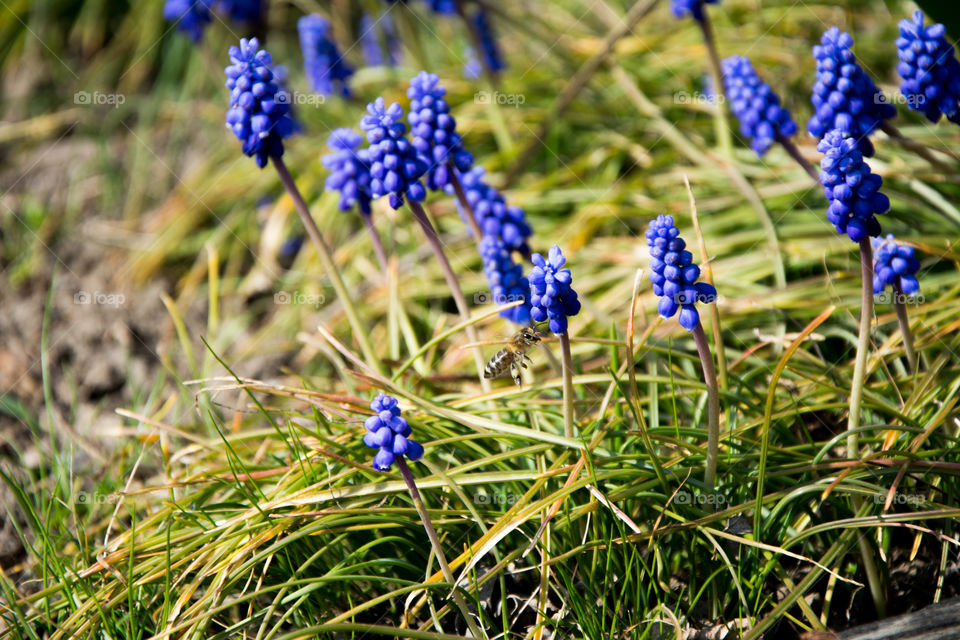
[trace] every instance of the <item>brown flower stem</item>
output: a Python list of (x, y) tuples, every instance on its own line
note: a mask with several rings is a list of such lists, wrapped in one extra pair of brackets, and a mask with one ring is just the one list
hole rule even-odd
[(572, 384), (573, 370), (570, 340), (568, 333), (564, 332), (558, 336), (561, 347), (562, 357), (563, 401), (564, 433), (565, 437), (570, 438), (574, 438), (574, 429), (575, 417), (573, 383)]
[(371, 239), (372, 244), (383, 274), (386, 279), (388, 272), (388, 259), (380, 236), (372, 220), (372, 216), (361, 212), (361, 216)]
[[(438, 536), (427, 511), (417, 487), (413, 476), (403, 456), (398, 456), (395, 461), (410, 493), (413, 502), (427, 534), (445, 580), (452, 585), (455, 585), (455, 580), (444, 553)], [(474, 638), (486, 638), (485, 634), (478, 628), (473, 616), (470, 612), (466, 601), (458, 589), (453, 587), (452, 596), (456, 605), (460, 610)]]
[(701, 323), (698, 323), (692, 332), (697, 348), (703, 371), (708, 397), (708, 436), (704, 483), (711, 488), (715, 487), (719, 442), (719, 418), (720, 414), (719, 389), (713, 357), (710, 351), (709, 344)]
[(819, 184), (819, 175), (816, 169), (801, 153), (791, 138), (777, 134), (777, 140), (787, 152), (810, 176), (813, 180)]
[(911, 375), (917, 373), (918, 369), (918, 362), (914, 344), (914, 338), (910, 326), (905, 301), (905, 295), (903, 291), (899, 277), (897, 277), (893, 285), (895, 298), (894, 303), (904, 345), (905, 352), (910, 368)]
[(885, 122), (881, 125), (881, 129), (893, 140), (903, 147), (916, 154), (928, 162), (932, 166), (939, 171), (952, 175), (956, 175), (956, 168), (948, 165), (933, 155), (931, 151), (928, 147), (905, 136), (892, 124)]
[(468, 201), (465, 191), (454, 167), (450, 164), (449, 169), (451, 178), (450, 181), (454, 189), (457, 198), (459, 202), (464, 216), (477, 244), (481, 242), (483, 236), (482, 231), (477, 221), (472, 207)]
[[(467, 322), (470, 318), (469, 309), (455, 274), (446, 256), (441, 241), (421, 204), (408, 199), (408, 204), (415, 217), (422, 228), (440, 266), (449, 287), (462, 320)], [(490, 390), (489, 382), (484, 376), (484, 362), (479, 349), (472, 349), (481, 386), (485, 392)], [(473, 324), (467, 326), (465, 330), (469, 341), (475, 343), (479, 342), (475, 327)]]
[(343, 307), (354, 336), (357, 341), (367, 363), (379, 373), (383, 373), (381, 362), (376, 356), (371, 345), (364, 326), (359, 319), (350, 296), (333, 259), (332, 254), (313, 218), (294, 180), (281, 157), (270, 156), (286, 191), (290, 196), (312, 242), (316, 248), (334, 289)]
[(706, 8), (704, 6), (702, 19), (696, 21), (701, 29), (710, 60), (716, 98), (715, 120), (718, 145), (727, 157), (732, 157), (733, 148), (731, 131), (726, 117), (723, 98), (725, 94), (722, 66), (711, 24)]
[(847, 455), (852, 460), (858, 460), (860, 456), (858, 435), (857, 430), (860, 426), (860, 416), (869, 348), (870, 326), (873, 314), (873, 263), (871, 239), (867, 237), (860, 241), (862, 289), (862, 298), (858, 345), (852, 384), (849, 399), (849, 408), (847, 444)]

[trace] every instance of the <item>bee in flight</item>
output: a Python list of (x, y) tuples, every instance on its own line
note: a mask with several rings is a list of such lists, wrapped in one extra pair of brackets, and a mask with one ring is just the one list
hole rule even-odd
[(535, 327), (527, 327), (516, 333), (487, 363), (484, 372), (484, 377), (488, 379), (499, 377), (509, 370), (517, 386), (522, 383), (520, 368), (528, 368), (525, 359), (533, 361), (526, 353), (541, 340), (541, 335)]

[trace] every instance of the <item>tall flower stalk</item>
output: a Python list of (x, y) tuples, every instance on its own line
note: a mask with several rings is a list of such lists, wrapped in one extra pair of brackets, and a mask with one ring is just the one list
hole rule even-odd
[(886, 213), (890, 208), (889, 198), (881, 192), (882, 179), (871, 171), (856, 140), (839, 130), (832, 130), (819, 142), (818, 149), (823, 155), (820, 178), (829, 204), (827, 217), (837, 230), (859, 244), (861, 263), (862, 289), (862, 303), (857, 353), (850, 397), (850, 411), (848, 421), (848, 456), (852, 459), (859, 459), (858, 432), (869, 345), (870, 324), (873, 313), (873, 264), (871, 238), (880, 235), (881, 227), (876, 215)]
[[(406, 126), (403, 121), (403, 110), (398, 103), (386, 104), (381, 96), (368, 106), (366, 115), (361, 120), (360, 127), (366, 134), (369, 145), (370, 176), (370, 193), (375, 198), (387, 196), (392, 207), (397, 210), (406, 202), (420, 225), (443, 273), (462, 320), (466, 323), (470, 318), (469, 308), (457, 278), (443, 249), (442, 243), (422, 204), (426, 197), (426, 190), (421, 180), (430, 167), (426, 164), (418, 151), (406, 136)], [(479, 350), (474, 349), (474, 358), (482, 390), (489, 390), (489, 381), (483, 377), (484, 363)], [(464, 329), (470, 342), (479, 342), (475, 327), (471, 324)]]
[(289, 96), (276, 79), (269, 52), (259, 49), (257, 38), (241, 40), (239, 46), (231, 46), (229, 52), (231, 64), (225, 69), (227, 78), (226, 85), (230, 92), (230, 106), (226, 116), (226, 124), (241, 142), (243, 154), (254, 157), (259, 167), (264, 168), (268, 161), (272, 162), (304, 225), (309, 236), (317, 251), (339, 299), (367, 363), (377, 371), (382, 371), (380, 362), (372, 348), (364, 326), (360, 321), (348, 291), (341, 278), (329, 248), (312, 217), (306, 204), (282, 158), (284, 150), (283, 139), (293, 134), (296, 128), (292, 115)]
[(686, 249), (686, 243), (680, 236), (671, 215), (661, 215), (652, 221), (646, 232), (646, 238), (650, 251), (650, 278), (654, 294), (659, 296), (658, 311), (661, 317), (668, 318), (678, 315), (679, 324), (693, 335), (703, 370), (708, 396), (708, 437), (704, 479), (705, 485), (715, 487), (719, 448), (719, 419), (720, 415), (719, 388), (712, 354), (695, 303), (714, 303), (718, 293), (713, 286), (705, 282), (698, 282), (701, 270), (693, 261), (692, 253)]
[[(827, 133), (818, 145), (818, 150), (825, 155), (821, 162), (820, 180), (829, 203), (827, 217), (839, 233), (844, 234), (859, 245), (860, 250), (862, 295), (857, 350), (849, 400), (849, 412), (847, 430), (847, 456), (852, 460), (860, 460), (859, 435), (862, 402), (870, 344), (870, 325), (873, 314), (873, 298), (874, 276), (871, 237), (880, 236), (881, 226), (875, 215), (886, 213), (891, 205), (887, 196), (881, 193), (882, 179), (871, 171), (863, 158), (862, 144), (866, 138), (854, 139), (841, 130), (835, 129)], [(880, 617), (885, 617), (886, 605), (883, 585), (872, 550), (864, 535), (858, 541), (862, 560), (875, 606)], [(862, 499), (854, 496), (853, 505), (858, 509)]]
[[(717, 92), (723, 91), (723, 68), (715, 39), (711, 22), (705, 4), (718, 4), (720, 0), (672, 0), (672, 10), (675, 17), (679, 19), (689, 16), (694, 19), (701, 31), (710, 61), (710, 69), (714, 86)], [(718, 98), (715, 106), (716, 130), (719, 147), (728, 155), (732, 154), (732, 138), (729, 126), (725, 116), (723, 102)]]
[(529, 275), (531, 316), (534, 322), (547, 322), (550, 331), (559, 337), (562, 353), (563, 403), (564, 433), (567, 438), (574, 438), (575, 416), (572, 379), (573, 373), (572, 359), (568, 329), (568, 318), (578, 314), (581, 307), (576, 291), (572, 289), (572, 275), (569, 268), (564, 268), (566, 261), (558, 245), (550, 247), (546, 260), (540, 253), (533, 254), (531, 258), (534, 266)]
[[(379, 471), (388, 471), (392, 465), (396, 464), (407, 487), (445, 579), (451, 585), (455, 585), (455, 579), (444, 554), (441, 543), (424, 504), (406, 459), (413, 461), (421, 459), (424, 453), (424, 447), (410, 438), (412, 430), (406, 419), (402, 417), (397, 398), (381, 393), (371, 403), (370, 408), (375, 414), (365, 421), (366, 433), (363, 440), (367, 446), (379, 450), (373, 460), (373, 467)], [(463, 616), (474, 638), (481, 638), (485, 637), (475, 621), (465, 600), (459, 590), (453, 588), (453, 600)]]

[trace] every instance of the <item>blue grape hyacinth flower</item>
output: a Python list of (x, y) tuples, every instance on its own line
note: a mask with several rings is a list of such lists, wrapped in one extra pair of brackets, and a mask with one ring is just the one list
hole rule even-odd
[(874, 266), (873, 289), (875, 294), (880, 294), (888, 287), (894, 286), (898, 281), (902, 292), (908, 295), (919, 293), (920, 287), (916, 275), (920, 267), (919, 261), (915, 256), (914, 247), (898, 244), (892, 234), (881, 240), (874, 240)]
[(194, 42), (198, 42), (202, 37), (205, 26), (211, 22), (211, 8), (212, 0), (166, 0), (163, 10), (163, 17), (166, 22), (176, 23), (176, 28), (190, 36)]
[(343, 96), (350, 96), (347, 82), (353, 71), (343, 58), (333, 40), (329, 22), (320, 15), (312, 14), (300, 18), (298, 22), (298, 31), (308, 84), (312, 90), (324, 96), (331, 95), (336, 87)]
[(540, 253), (534, 253), (531, 258), (534, 265), (528, 278), (530, 285), (531, 318), (535, 322), (548, 322), (549, 330), (555, 334), (563, 334), (567, 332), (568, 318), (578, 314), (581, 307), (576, 291), (572, 287), (572, 275), (569, 269), (564, 267), (566, 260), (558, 246), (554, 245), (549, 250), (547, 260)]
[(502, 240), (494, 236), (485, 236), (481, 242), (479, 248), (493, 303), (497, 305), (507, 304), (519, 300), (524, 300), (524, 304), (500, 312), (500, 316), (520, 325), (529, 325), (531, 320), (530, 289), (528, 278), (524, 275), (522, 266), (514, 262), (511, 253)]
[(760, 79), (749, 59), (742, 56), (732, 56), (723, 61), (723, 80), (732, 110), (739, 120), (741, 134), (751, 140), (751, 147), (760, 157), (775, 143), (778, 137), (788, 137), (796, 133), (797, 127), (787, 110), (782, 107), (779, 98), (767, 83)]
[(838, 129), (845, 135), (855, 139), (861, 152), (868, 157), (873, 155), (874, 148), (868, 136), (886, 120), (895, 116), (896, 110), (884, 97), (873, 81), (858, 64), (852, 51), (853, 39), (848, 33), (842, 32), (836, 27), (832, 27), (823, 34), (820, 44), (813, 47), (813, 53), (817, 66), (816, 82), (813, 87), (812, 102), (815, 112), (808, 122), (808, 132), (820, 140), (830, 131)]
[(481, 77), (483, 70), (482, 64), (472, 48), (467, 47), (464, 51), (465, 62), (463, 68), (463, 75), (466, 80), (476, 80)]
[(369, 448), (379, 449), (373, 460), (373, 467), (380, 471), (388, 471), (398, 457), (405, 457), (412, 462), (421, 459), (425, 451), (422, 445), (410, 439), (412, 430), (406, 419), (402, 417), (397, 398), (381, 393), (371, 402), (370, 407), (375, 414), (365, 420), (366, 433), (362, 439)]
[[(401, 58), (401, 46), (393, 22), (388, 12), (383, 12), (375, 19), (368, 13), (363, 14), (360, 27), (360, 39), (361, 49), (367, 66), (394, 66), (398, 64)], [(384, 43), (380, 42), (380, 33), (384, 34)]]
[[(491, 236), (500, 238), (508, 249), (518, 251), (525, 256), (529, 255), (528, 239), (532, 234), (532, 230), (526, 219), (523, 208), (509, 206), (501, 193), (484, 181), (485, 169), (481, 166), (474, 166), (470, 171), (458, 174), (466, 195), (467, 201), (473, 210), (475, 218), (484, 237)], [(445, 190), (450, 194), (454, 193), (451, 185)]]
[(438, 76), (421, 70), (410, 82), (407, 94), (411, 100), (408, 120), (411, 129), (412, 143), (428, 166), (426, 183), (428, 188), (432, 190), (444, 189), (450, 182), (451, 172), (454, 168), (462, 172), (468, 171), (473, 163), (473, 156), (463, 148), (461, 136), (456, 132), (456, 121), (450, 113), (450, 107), (445, 99), (446, 89), (440, 85)]
[(487, 12), (482, 8), (478, 8), (474, 13), (472, 17), (473, 24), (479, 37), (479, 44), (481, 51), (482, 60), (487, 69), (493, 72), (498, 72), (505, 69), (506, 65), (501, 54), (497, 40)]
[(433, 12), (443, 15), (454, 15), (456, 12), (456, 0), (425, 0), (426, 3)]
[(325, 182), (326, 189), (340, 192), (339, 210), (348, 211), (357, 206), (362, 214), (369, 215), (371, 211), (370, 176), (369, 150), (359, 148), (363, 141), (363, 136), (349, 128), (338, 128), (331, 133), (327, 145), (333, 152), (323, 156), (321, 160), (324, 167), (331, 172)]
[(898, 72), (903, 79), (900, 92), (906, 97), (909, 108), (922, 113), (932, 122), (937, 123), (944, 114), (951, 122), (960, 123), (960, 64), (956, 57), (954, 47), (947, 38), (945, 27), (941, 24), (925, 25), (922, 11), (916, 11), (912, 19), (902, 19), (899, 24), (900, 37), (896, 41), (899, 59)]
[(395, 209), (401, 208), (405, 197), (415, 202), (424, 202), (427, 193), (420, 179), (428, 168), (406, 136), (406, 127), (403, 121), (403, 110), (397, 102), (387, 107), (381, 96), (367, 106), (367, 114), (361, 119), (360, 128), (365, 132), (369, 145), (369, 160), (371, 164), (371, 194), (375, 199), (388, 194), (390, 205)]
[(283, 139), (295, 132), (296, 126), (292, 116), (290, 96), (280, 85), (276, 70), (271, 67), (270, 53), (260, 49), (256, 38), (241, 40), (239, 46), (230, 46), (229, 53), (231, 64), (225, 68), (226, 86), (230, 91), (230, 106), (226, 115), (226, 125), (241, 142), (243, 154), (255, 157), (258, 167), (265, 167), (270, 156), (283, 156)]
[(263, 0), (219, 0), (216, 5), (216, 10), (221, 13), (227, 16), (234, 21), (244, 23), (255, 23), (262, 20), (265, 8)]
[(717, 293), (715, 287), (705, 282), (697, 282), (700, 275), (700, 269), (693, 261), (692, 253), (686, 250), (686, 245), (674, 223), (673, 217), (669, 215), (659, 215), (650, 225), (645, 234), (651, 257), (650, 264), (651, 272), (649, 276), (654, 294), (660, 297), (658, 304), (658, 314), (665, 318), (671, 318), (679, 312), (678, 323), (688, 331), (693, 331), (701, 322), (696, 306), (696, 302), (711, 303), (716, 301)]
[(687, 16), (691, 16), (697, 21), (703, 20), (704, 14), (704, 4), (718, 4), (720, 0), (672, 0), (672, 13), (678, 20)]
[(854, 139), (837, 130), (828, 133), (818, 144), (818, 151), (824, 154), (821, 164), (820, 180), (829, 203), (827, 217), (839, 233), (846, 233), (852, 241), (859, 242), (868, 236), (875, 237), (881, 234), (881, 225), (875, 215), (886, 213), (890, 207), (889, 198), (879, 191), (882, 185), (882, 177), (872, 173)]

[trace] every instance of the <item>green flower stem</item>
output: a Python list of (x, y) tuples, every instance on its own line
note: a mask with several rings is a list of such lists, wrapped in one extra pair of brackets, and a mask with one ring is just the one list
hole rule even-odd
[(816, 169), (801, 153), (790, 137), (784, 136), (778, 134), (776, 139), (787, 152), (808, 174), (819, 185), (819, 175)]
[[(408, 204), (418, 222), (421, 226), (440, 266), (452, 294), (462, 320), (466, 323), (470, 318), (469, 309), (457, 279), (446, 256), (439, 238), (423, 207), (418, 203), (408, 199)], [(481, 386), (484, 392), (488, 392), (490, 388), (489, 382), (484, 376), (484, 362), (479, 349), (472, 349)], [(475, 326), (470, 324), (464, 329), (471, 344), (479, 341)]]
[[(858, 344), (853, 378), (849, 401), (850, 411), (848, 420), (847, 455), (852, 460), (860, 459), (859, 442), (857, 430), (860, 426), (860, 416), (869, 348), (870, 326), (873, 314), (873, 255), (870, 236), (860, 241), (862, 293), (861, 313)], [(860, 535), (858, 542), (861, 558), (878, 616), (882, 618), (887, 614), (882, 580), (876, 565), (872, 548), (866, 538)], [(861, 506), (861, 499), (854, 497), (853, 502), (855, 509), (859, 510)]]
[(360, 215), (369, 234), (379, 263), (385, 279), (388, 273), (388, 259), (380, 236), (372, 220), (372, 215), (361, 213)]
[(906, 355), (910, 368), (911, 374), (915, 374), (918, 370), (918, 362), (914, 344), (914, 338), (909, 323), (905, 301), (905, 296), (898, 276), (893, 285), (895, 299), (894, 303), (904, 345)]
[(903, 135), (894, 125), (888, 122), (884, 122), (880, 128), (893, 140), (906, 149), (914, 153), (925, 160), (937, 170), (950, 175), (956, 175), (956, 169), (951, 167), (936, 157), (927, 146)]
[(726, 116), (724, 103), (721, 97), (725, 95), (722, 66), (711, 23), (705, 7), (702, 19), (696, 21), (700, 27), (709, 56), (717, 100), (715, 115), (716, 132), (719, 147), (727, 157), (732, 157), (733, 149), (732, 136)]
[(715, 486), (719, 443), (719, 418), (720, 414), (719, 389), (713, 357), (710, 351), (709, 344), (701, 323), (698, 323), (692, 333), (696, 344), (703, 371), (708, 397), (708, 439), (704, 482), (711, 488)]
[[(857, 531), (857, 542), (872, 598), (879, 619), (887, 617), (885, 592), (883, 582), (874, 558), (874, 552), (866, 535)], [(859, 511), (863, 502), (861, 497), (857, 496), (852, 500), (855, 511)]]
[(383, 374), (382, 366), (371, 345), (364, 326), (359, 319), (350, 296), (341, 278), (329, 248), (319, 230), (294, 180), (281, 157), (271, 156), (273, 163), (286, 190), (292, 199), (309, 236), (317, 250), (337, 295), (341, 302), (354, 335), (364, 356), (365, 361), (379, 373)]
[[(446, 581), (452, 585), (456, 584), (455, 580), (445, 556), (438, 536), (423, 502), (412, 474), (405, 460), (401, 455), (396, 458), (396, 463), (406, 484), (419, 516), (430, 541), (439, 565)], [(458, 589), (454, 588), (452, 594), (455, 603), (460, 610), (474, 638), (485, 638), (486, 636), (478, 627), (468, 608), (467, 603)]]
[(564, 435), (568, 438), (574, 438), (574, 424), (575, 420), (574, 405), (574, 396), (572, 379), (573, 375), (572, 359), (570, 341), (568, 333), (563, 333), (558, 336), (561, 347), (562, 357), (563, 399)]
[(853, 379), (849, 399), (848, 433), (847, 440), (847, 455), (852, 461), (860, 458), (859, 445), (859, 435), (856, 430), (860, 427), (860, 417), (867, 361), (869, 352), (870, 325), (873, 314), (873, 263), (871, 239), (867, 237), (860, 241), (862, 292), (861, 312), (858, 344)]
[(449, 168), (450, 174), (450, 180), (467, 222), (470, 227), (474, 237), (475, 241), (479, 244), (483, 236), (482, 231), (477, 221), (472, 207), (468, 201), (465, 191), (459, 178), (452, 164)]

